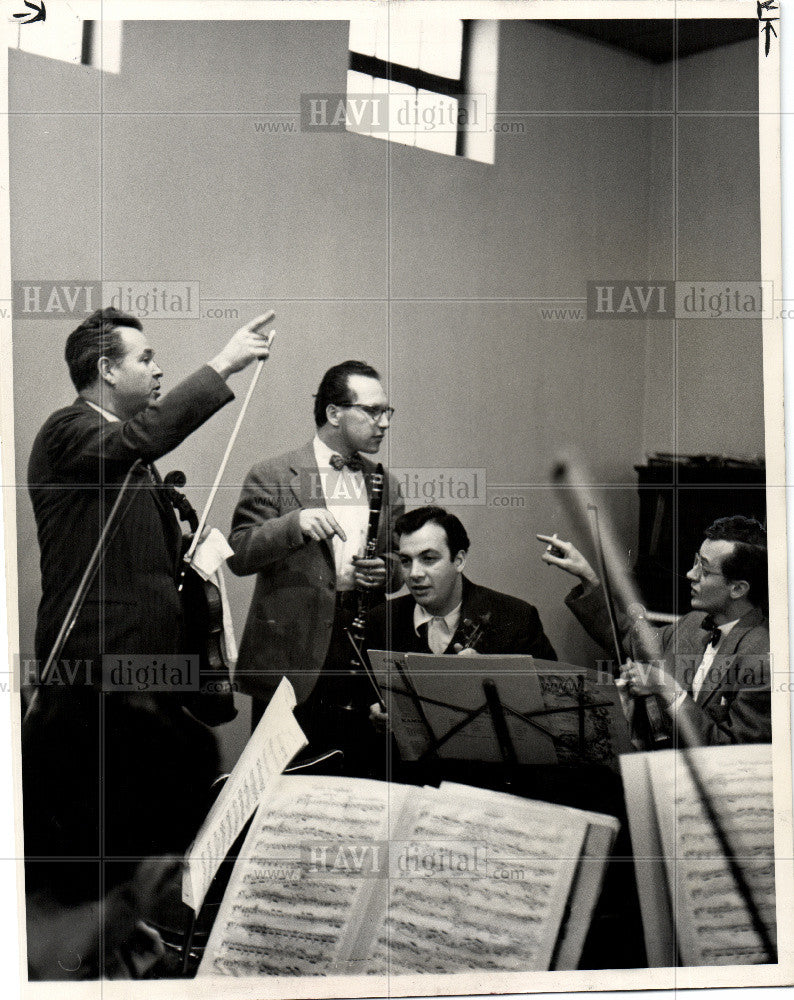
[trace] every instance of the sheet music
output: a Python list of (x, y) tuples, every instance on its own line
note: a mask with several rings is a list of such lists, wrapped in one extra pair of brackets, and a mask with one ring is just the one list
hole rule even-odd
[[(743, 903), (683, 759), (673, 751), (647, 755), (675, 912), (677, 936), (683, 963), (689, 965), (749, 964), (769, 961)], [(733, 855), (740, 864), (762, 918), (773, 941), (775, 937), (775, 899), (771, 746), (759, 744), (755, 745), (702, 748), (692, 752), (733, 849)]]
[(416, 797), (414, 816), (392, 835), (398, 844), (404, 836), (404, 846), (398, 851), (392, 843), (392, 875), (388, 887), (388, 908), (380, 926), (373, 929), (376, 939), (369, 971), (377, 974), (436, 973), (495, 970), (530, 970), (548, 968), (587, 827), (587, 820), (567, 810), (498, 793), (443, 783), (438, 792)]
[(378, 878), (383, 879), (383, 854), (388, 836), (390, 811), (401, 809), (407, 788), (382, 782), (328, 777), (293, 776), (280, 779), (275, 795), (258, 810), (231, 879), (202, 961), (198, 975), (320, 975), (335, 971), (336, 956), (343, 944), (350, 953), (350, 924), (363, 909), (367, 893)]
[(383, 694), (390, 717), (390, 724), (402, 755), (407, 760), (416, 760), (431, 747), (431, 737), (426, 722), (419, 713), (405, 686), (405, 663), (407, 654), (396, 651), (386, 651), (369, 649), (368, 656), (379, 687)]
[(653, 753), (629, 753), (621, 756), (619, 761), (623, 785), (630, 836), (633, 847), (635, 881), (638, 891), (647, 959), (650, 968), (664, 968), (679, 965), (675, 939), (672, 900), (665, 869), (665, 861), (657, 814), (653, 799), (653, 789), (648, 762)]
[(577, 968), (598, 899), (604, 883), (607, 865), (614, 841), (620, 829), (620, 823), (615, 816), (582, 810), (582, 815), (588, 825), (579, 863), (573, 879), (566, 915), (564, 919), (551, 968), (560, 970)]
[(580, 686), (583, 686), (583, 701), (588, 707), (583, 716), (584, 725), (582, 746), (580, 743), (579, 713), (575, 711), (561, 712), (539, 720), (554, 734), (556, 751), (560, 763), (578, 764), (584, 761), (616, 767), (619, 755), (632, 751), (628, 726), (619, 698), (618, 690), (612, 681), (605, 681), (593, 670), (561, 662), (537, 660), (536, 665), (545, 707), (549, 709), (573, 708), (578, 704)]
[(257, 808), (268, 790), (289, 762), (308, 742), (293, 714), (296, 700), (292, 684), (283, 677), (277, 689), (220, 794), (213, 805), (201, 829), (187, 853), (183, 884), (183, 901), (196, 912), (200, 909), (207, 891), (219, 867), (250, 817)]

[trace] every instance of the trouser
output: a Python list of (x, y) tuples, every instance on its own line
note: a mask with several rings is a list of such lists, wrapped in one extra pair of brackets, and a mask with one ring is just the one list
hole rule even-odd
[(328, 749), (340, 749), (344, 755), (342, 771), (345, 775), (364, 777), (385, 777), (385, 739), (376, 732), (369, 718), (369, 707), (378, 697), (365, 671), (357, 664), (355, 652), (349, 638), (348, 631), (358, 611), (358, 596), (356, 592), (339, 592), (336, 597), (334, 621), (327, 655), (316, 685), (308, 698), (296, 711), (296, 718), (305, 727), (312, 746), (319, 752)]
[[(213, 733), (182, 711), (178, 696), (101, 693), (91, 689), (42, 689), (37, 711), (27, 720), (22, 732), (22, 766), (25, 846), (30, 888), (35, 884), (56, 887), (64, 896), (99, 893), (101, 868), (109, 880), (115, 867), (123, 874), (145, 857), (184, 852), (207, 813), (210, 786), (218, 771), (218, 753)], [(77, 859), (94, 874), (78, 875)], [(94, 881), (94, 889), (85, 883), (91, 877)]]
[[(306, 700), (295, 708), (295, 716), (310, 742), (307, 754), (316, 755), (332, 749), (341, 750), (345, 758), (341, 763), (338, 757), (330, 760), (327, 767), (313, 767), (313, 773), (332, 772), (352, 776), (385, 778), (387, 773), (386, 762), (389, 741), (385, 735), (376, 731), (369, 719), (369, 706), (377, 700), (377, 693), (363, 669), (355, 666), (355, 652), (348, 636), (348, 630), (358, 611), (358, 594), (353, 591), (337, 593), (334, 618), (328, 652), (314, 688)], [(267, 703), (255, 698), (252, 707), (252, 729), (257, 725)]]

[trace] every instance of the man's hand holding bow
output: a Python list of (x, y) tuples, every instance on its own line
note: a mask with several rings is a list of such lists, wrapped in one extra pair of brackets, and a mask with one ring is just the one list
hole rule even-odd
[(621, 679), (630, 695), (639, 697), (651, 695), (656, 695), (668, 706), (672, 706), (682, 694), (686, 693), (684, 688), (663, 668), (657, 665), (629, 660), (621, 668)]

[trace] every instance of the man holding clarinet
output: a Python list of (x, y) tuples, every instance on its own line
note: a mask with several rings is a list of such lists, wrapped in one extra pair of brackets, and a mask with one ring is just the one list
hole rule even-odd
[[(383, 746), (369, 720), (369, 708), (377, 696), (359, 660), (349, 632), (366, 608), (365, 592), (375, 604), (400, 585), (399, 565), (389, 556), (395, 519), (404, 511), (396, 480), (365, 456), (378, 454), (394, 414), (377, 370), (361, 361), (346, 361), (325, 372), (314, 400), (315, 436), (306, 446), (254, 466), (248, 474), (233, 519), (229, 540), (234, 552), (228, 564), (237, 575), (258, 575), (240, 649), (236, 677), (242, 691), (253, 696), (254, 725), (283, 675), (294, 685), (298, 704), (296, 715), (309, 737), (312, 750), (343, 749), (345, 773), (358, 776), (382, 772)], [(375, 477), (383, 476), (379, 515), (375, 518)]]

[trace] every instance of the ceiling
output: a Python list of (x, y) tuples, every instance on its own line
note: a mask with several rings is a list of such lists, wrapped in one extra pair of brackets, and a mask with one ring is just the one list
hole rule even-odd
[(675, 53), (675, 33), (677, 29), (677, 51), (680, 58), (736, 42), (758, 37), (759, 27), (756, 18), (739, 19), (682, 19), (675, 21), (671, 19), (627, 20), (552, 20), (545, 23), (564, 31), (587, 36), (604, 44), (622, 49), (654, 63), (664, 63), (672, 60)]

